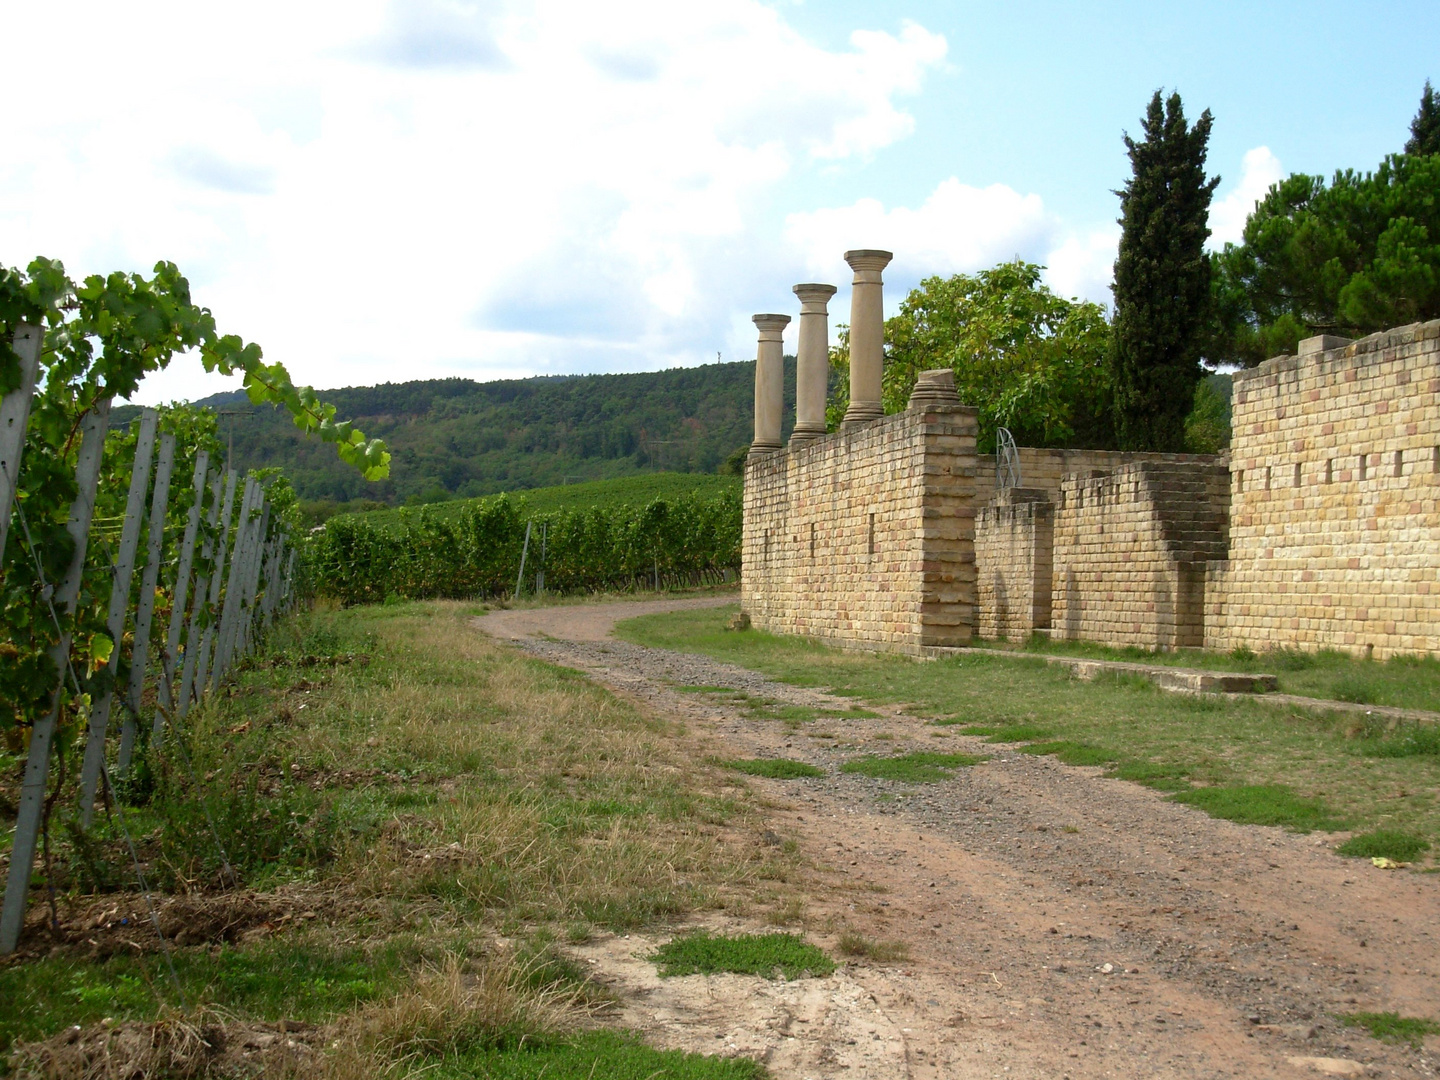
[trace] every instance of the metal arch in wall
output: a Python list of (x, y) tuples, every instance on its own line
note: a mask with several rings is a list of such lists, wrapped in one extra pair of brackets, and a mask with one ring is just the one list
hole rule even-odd
[(1021, 475), (1018, 451), (1011, 432), (1006, 427), (998, 427), (997, 431), (996, 452), (996, 486), (998, 491), (1004, 492), (1021, 486)]

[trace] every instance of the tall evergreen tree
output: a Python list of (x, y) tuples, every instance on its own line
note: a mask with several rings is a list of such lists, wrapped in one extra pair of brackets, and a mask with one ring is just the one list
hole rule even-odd
[(1163, 101), (1157, 89), (1143, 120), (1143, 142), (1124, 137), (1134, 174), (1120, 193), (1122, 234), (1115, 269), (1115, 312), (1110, 360), (1117, 431), (1123, 449), (1179, 452), (1185, 447), (1185, 418), (1193, 406), (1195, 387), (1202, 375), (1199, 363), (1210, 303), (1211, 263), (1203, 248), (1209, 235), (1208, 214), (1218, 177), (1206, 179), (1205, 166), (1212, 116), (1207, 109), (1193, 127), (1187, 124), (1178, 92)]
[(1437, 99), (1430, 80), (1426, 79), (1419, 109), (1410, 126), (1411, 138), (1405, 143), (1405, 153), (1411, 155), (1425, 155), (1440, 154), (1440, 103)]

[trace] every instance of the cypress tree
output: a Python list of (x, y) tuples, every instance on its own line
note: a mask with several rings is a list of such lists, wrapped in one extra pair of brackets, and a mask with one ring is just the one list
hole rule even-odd
[(1440, 153), (1440, 101), (1437, 101), (1431, 82), (1427, 79), (1424, 86), (1419, 110), (1410, 125), (1411, 137), (1405, 144), (1405, 153), (1411, 155), (1428, 155)]
[(1163, 101), (1157, 89), (1143, 120), (1143, 142), (1124, 136), (1133, 172), (1120, 195), (1122, 233), (1115, 269), (1115, 312), (1110, 361), (1118, 438), (1123, 449), (1179, 452), (1185, 445), (1184, 420), (1192, 408), (1196, 385), (1202, 376), (1199, 361), (1209, 313), (1211, 265), (1203, 246), (1209, 235), (1208, 214), (1218, 177), (1206, 179), (1205, 164), (1212, 117), (1207, 109), (1193, 127), (1187, 124), (1178, 92)]

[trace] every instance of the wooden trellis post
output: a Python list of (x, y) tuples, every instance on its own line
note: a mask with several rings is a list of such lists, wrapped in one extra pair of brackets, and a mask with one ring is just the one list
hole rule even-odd
[(20, 462), (25, 441), (26, 429), (37, 377), (39, 355), (43, 338), (43, 328), (28, 324), (20, 324), (12, 337), (12, 349), (19, 356), (21, 372), (20, 386), (0, 399), (0, 559), (3, 559), (15, 494), (18, 487)]
[[(63, 696), (71, 640), (69, 632), (63, 629), (49, 655), (60, 676), (52, 705), (46, 716), (38, 720), (33, 727), (20, 798), (5, 895), (0, 910), (0, 954), (11, 954), (17, 946), (24, 919), (35, 852), (44, 809), (50, 754)], [(69, 515), (66, 529), (74, 545), (71, 561), (51, 603), (62, 620), (73, 614), (82, 582), (111, 403), (110, 397), (100, 399), (82, 420), (83, 435), (76, 468), (77, 494)]]
[(242, 583), (246, 569), (254, 530), (254, 519), (256, 512), (258, 482), (247, 478), (235, 533), (235, 543), (230, 570), (226, 583), (224, 601), (210, 673), (211, 690), (217, 689), (230, 663), (236, 629), (241, 613), (240, 608), (243, 592)]
[[(158, 422), (158, 412), (147, 408), (141, 415), (130, 484), (107, 614), (107, 631), (113, 643), (109, 664), (112, 677), (118, 668), (126, 617), (129, 605), (135, 558), (145, 509)], [(95, 705), (89, 720), (81, 778), (81, 809), (83, 825), (88, 828), (93, 818), (94, 806), (104, 758), (107, 732), (115, 691), (113, 682)]]
[(208, 452), (202, 449), (197, 454), (192, 484), (194, 499), (188, 515), (172, 597), (172, 609), (162, 661), (159, 688), (159, 696), (162, 708), (157, 709), (153, 723), (152, 736), (158, 746), (163, 737), (166, 713), (173, 710), (175, 661), (184, 622), (189, 583), (208, 469)]
[(147, 545), (147, 563), (143, 574), (137, 610), (125, 715), (117, 761), (117, 770), (123, 774), (129, 770), (136, 735), (147, 665), (155, 596), (163, 554), (163, 537), (175, 448), (175, 435), (166, 432), (161, 438), (150, 511)]
[(212, 562), (217, 546), (213, 533), (220, 516), (222, 487), (225, 479), (224, 472), (217, 469), (211, 488), (211, 506), (208, 522), (210, 533), (203, 544), (186, 635), (180, 694), (175, 708), (177, 719), (184, 717), (188, 709), (194, 687), (199, 655), (203, 646), (197, 635), (204, 637), (206, 630), (201, 628), (200, 621), (207, 602), (211, 576), (216, 572)]
[(212, 660), (212, 647), (217, 634), (218, 610), (224, 585), (224, 575), (238, 475), (237, 470), (229, 469), (227, 473), (225, 497), (221, 515), (216, 562), (212, 572), (208, 602), (213, 617), (204, 628), (197, 664), (195, 680), (195, 697), (202, 696), (208, 683), (209, 672)]

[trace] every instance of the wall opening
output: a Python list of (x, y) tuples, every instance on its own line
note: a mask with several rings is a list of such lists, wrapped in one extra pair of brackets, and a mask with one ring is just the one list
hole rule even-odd
[(1238, 494), (1244, 492), (1244, 470), (1236, 470), (1234, 474), (1235, 480), (1235, 492)]
[(1293, 487), (1298, 488), (1301, 486), (1302, 478), (1302, 467), (1300, 463), (1295, 463), (1293, 470)]
[(1362, 481), (1367, 480), (1367, 474), (1368, 456), (1365, 454), (1360, 454), (1358, 460), (1358, 478)]
[(816, 524), (812, 522), (810, 525), (809, 548), (809, 554), (812, 561), (815, 557)]
[(1403, 450), (1396, 450), (1394, 453), (1393, 472), (1393, 476), (1397, 478), (1403, 476)]
[(873, 556), (875, 552), (875, 513), (870, 513), (868, 519), (867, 555)]
[(1327, 459), (1325, 464), (1324, 481), (1327, 485), (1333, 482), (1333, 459)]
[(1272, 476), (1272, 467), (1267, 465), (1265, 469), (1264, 488), (1267, 491), (1271, 490)]

